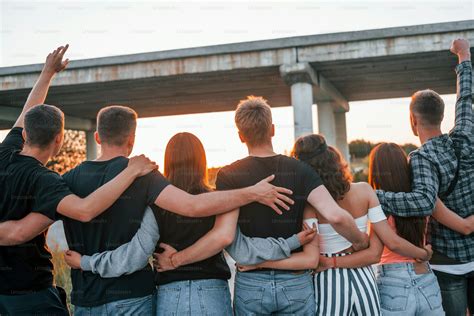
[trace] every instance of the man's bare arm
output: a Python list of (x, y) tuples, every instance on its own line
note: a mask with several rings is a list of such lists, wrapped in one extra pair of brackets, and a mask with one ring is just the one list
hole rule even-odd
[(143, 155), (139, 155), (130, 159), (127, 167), (118, 175), (113, 179), (96, 190), (84, 199), (72, 194), (62, 199), (57, 208), (57, 212), (63, 215), (82, 222), (87, 222), (95, 218), (111, 206), (132, 183), (136, 178), (147, 174), (152, 171), (157, 169), (157, 165)]
[(307, 201), (311, 205), (332, 225), (337, 232), (351, 242), (353, 246), (357, 251), (368, 247), (369, 238), (367, 234), (362, 233), (357, 227), (353, 218), (348, 212), (340, 207), (334, 200), (325, 186), (321, 185), (312, 191), (309, 195)]
[(12, 220), (0, 223), (0, 246), (10, 246), (19, 245), (27, 242), (31, 240), (47, 229), (54, 221), (45, 216), (41, 214), (37, 213), (31, 213), (19, 220)]
[(63, 70), (67, 67), (69, 60), (67, 59), (63, 61), (62, 59), (69, 46), (69, 45), (59, 47), (47, 56), (46, 61), (43, 68), (41, 73), (29, 95), (27, 100), (20, 115), (15, 124), (14, 127), (24, 127), (24, 119), (26, 112), (33, 107), (44, 103), (52, 80), (54, 78), (55, 74)]
[(155, 201), (156, 205), (171, 212), (184, 216), (191, 217), (204, 217), (221, 214), (238, 208), (249, 203), (256, 202), (269, 206), (276, 212), (281, 214), (280, 208), (289, 210), (288, 204), (293, 204), (294, 202), (284, 194), (290, 195), (293, 193), (289, 189), (273, 186), (270, 182), (274, 179), (273, 175), (248, 188), (225, 191), (217, 191), (195, 195), (190, 194), (171, 185), (165, 188)]

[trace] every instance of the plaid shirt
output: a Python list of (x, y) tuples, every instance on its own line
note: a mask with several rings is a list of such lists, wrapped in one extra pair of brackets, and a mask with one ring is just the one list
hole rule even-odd
[[(410, 153), (410, 163), (413, 177), (412, 184), (412, 192), (404, 193), (385, 192), (378, 190), (377, 194), (385, 212), (401, 217), (420, 216), (430, 216), (434, 208), (437, 196), (446, 192), (455, 175), (458, 163), (455, 153), (455, 148), (460, 150), (460, 161), (458, 181), (453, 192), (443, 200), (446, 206), (463, 218), (474, 214), (474, 144), (472, 98), (472, 67), (470, 61), (464, 61), (456, 67), (457, 79), (457, 95), (455, 119), (455, 126), (450, 132), (430, 139), (418, 149)], [(430, 219), (431, 242), (433, 249), (461, 263), (474, 261), (474, 233), (467, 236), (462, 235)]]

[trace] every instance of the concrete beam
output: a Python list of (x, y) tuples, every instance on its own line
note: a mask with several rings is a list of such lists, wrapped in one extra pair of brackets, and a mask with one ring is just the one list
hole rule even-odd
[(308, 63), (295, 63), (291, 64), (285, 64), (280, 66), (280, 72), (285, 82), (290, 86), (297, 82), (302, 82), (311, 84), (313, 87), (313, 97), (315, 102), (330, 102), (334, 106), (336, 111), (340, 111), (345, 112), (349, 110), (349, 104), (342, 94), (322, 75), (314, 70), (312, 66)]
[[(65, 116), (65, 128), (68, 129), (88, 131), (95, 131), (95, 122), (94, 120), (79, 118), (77, 117)], [(9, 121), (13, 124), (17, 119), (20, 115), (22, 110), (18, 108), (0, 106), (0, 117), (2, 121)]]

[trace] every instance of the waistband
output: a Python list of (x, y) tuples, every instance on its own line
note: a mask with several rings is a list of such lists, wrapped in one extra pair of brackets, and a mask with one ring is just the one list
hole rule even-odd
[(241, 274), (254, 273), (259, 273), (269, 275), (278, 275), (282, 274), (301, 275), (305, 273), (310, 273), (313, 271), (311, 270), (284, 270), (266, 269), (257, 269), (248, 271), (244, 272), (238, 271), (236, 272)]
[[(404, 263), (397, 263), (378, 265), (376, 266), (378, 271), (381, 272), (396, 271), (407, 270), (405, 271), (415, 272), (415, 267), (416, 263), (406, 262), (402, 262)], [(429, 264), (425, 263), (426, 266), (429, 272), (433, 272)]]

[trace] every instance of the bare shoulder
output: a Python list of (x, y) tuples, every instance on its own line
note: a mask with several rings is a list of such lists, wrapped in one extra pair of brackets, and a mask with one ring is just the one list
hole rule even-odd
[(373, 190), (371, 186), (366, 182), (358, 182), (356, 183), (351, 183), (351, 191), (353, 190), (359, 194), (370, 194), (370, 196), (373, 192)]

